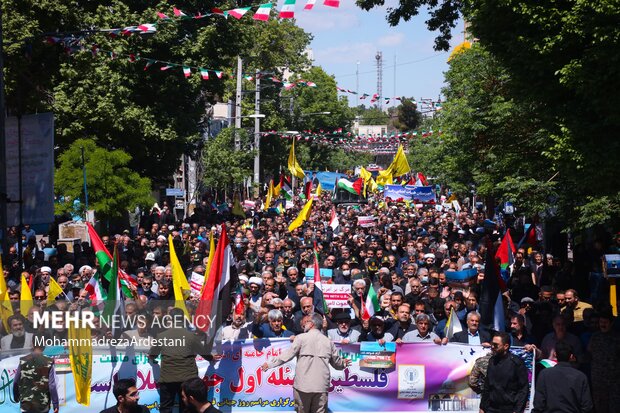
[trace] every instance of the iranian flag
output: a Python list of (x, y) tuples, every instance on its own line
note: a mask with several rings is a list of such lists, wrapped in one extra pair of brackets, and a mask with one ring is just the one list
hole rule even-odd
[(117, 267), (113, 267), (113, 260), (99, 236), (90, 223), (87, 223), (88, 233), (91, 241), (91, 245), (95, 251), (95, 255), (99, 265), (99, 269), (98, 272), (101, 272), (103, 276), (108, 282), (112, 282), (112, 272), (116, 270), (119, 276), (122, 289), (124, 294), (128, 297), (132, 297), (133, 295), (129, 286), (137, 287), (137, 283), (135, 280)]
[(333, 7), (338, 8), (340, 3), (340, 0), (325, 0), (324, 3), (325, 6)]
[(279, 18), (286, 19), (291, 19), (295, 17), (294, 14), (296, 0), (285, 0), (285, 1), (279, 15)]
[(209, 78), (209, 71), (207, 69), (201, 68), (200, 69), (200, 74), (203, 80), (208, 80)]
[(313, 269), (314, 273), (313, 277), (314, 279), (313, 300), (315, 304), (315, 308), (317, 312), (323, 315), (328, 312), (328, 308), (323, 296), (321, 279), (320, 272), (319, 256), (316, 244), (316, 240), (314, 243), (314, 260)]
[(266, 21), (268, 20), (270, 16), (270, 12), (272, 7), (272, 3), (267, 3), (265, 4), (261, 4), (256, 12), (253, 17), (254, 20)]
[(187, 78), (191, 76), (191, 68), (186, 66), (184, 66), (183, 69), (184, 76)]
[(250, 7), (246, 7), (244, 8), (239, 8), (227, 11), (224, 11), (224, 15), (227, 16), (229, 15), (237, 19), (241, 19), (250, 9)]
[(316, 0), (308, 0), (304, 8), (304, 10), (312, 10), (316, 2)]
[(362, 312), (363, 312), (362, 316), (362, 320), (369, 320), (374, 314), (380, 310), (380, 306), (377, 295), (371, 283), (365, 302), (365, 304), (362, 299), (362, 308), (363, 306)]
[(346, 179), (339, 179), (338, 182), (338, 188), (343, 189), (353, 194), (360, 195), (362, 190), (363, 185), (363, 181), (361, 178), (353, 182), (352, 182)]
[(98, 317), (104, 308), (104, 302), (107, 298), (107, 294), (101, 285), (99, 278), (99, 274), (98, 272), (94, 274), (86, 285), (85, 288), (89, 295), (89, 300), (91, 301), (93, 311)]
[(340, 225), (338, 217), (336, 213), (335, 208), (332, 208), (330, 220), (329, 225), (332, 229), (334, 233), (340, 232), (339, 231)]

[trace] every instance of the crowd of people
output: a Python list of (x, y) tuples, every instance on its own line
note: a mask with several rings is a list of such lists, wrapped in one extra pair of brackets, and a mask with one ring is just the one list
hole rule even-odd
[[(188, 281), (196, 274), (204, 276), (209, 264), (209, 239), (212, 231), (217, 239), (218, 223), (225, 222), (235, 261), (232, 292), (238, 283), (244, 294), (244, 310), (227, 312), (215, 335), (215, 343), (227, 340), (286, 337), (292, 341), (305, 331), (304, 318), (320, 315), (320, 332), (334, 343), (356, 343), (364, 341), (397, 342), (467, 343), (491, 347), (497, 338), (499, 345), (523, 346), (538, 359), (558, 360), (558, 347), (570, 345), (571, 363), (588, 376), (597, 413), (615, 412), (620, 404), (620, 324), (613, 315), (608, 294), (589, 291), (580, 280), (590, 275), (579, 271), (564, 258), (544, 253), (540, 241), (518, 247), (513, 262), (503, 273), (507, 288), (503, 294), (506, 331), (496, 332), (481, 324), (480, 303), (488, 247), (495, 251), (506, 229), (499, 225), (490, 230), (483, 211), (464, 205), (458, 212), (446, 206), (428, 205), (421, 207), (371, 196), (357, 205), (338, 205), (325, 193), (314, 204), (310, 216), (302, 226), (290, 232), (287, 228), (304, 204), (296, 195), (292, 207), (281, 214), (247, 210), (245, 219), (212, 207), (206, 199), (186, 222), (175, 222), (170, 214), (154, 213), (142, 217), (142, 222), (117, 234), (102, 235), (103, 245), (112, 253), (116, 243), (121, 269), (136, 281), (125, 301), (125, 317), (130, 320), (146, 317), (148, 324), (130, 323), (115, 332), (102, 325), (92, 330), (93, 337), (155, 338), (167, 332), (163, 322), (154, 327), (153, 320), (164, 320), (175, 308), (170, 250), (174, 246)], [(70, 253), (64, 244), (37, 243), (35, 232), (27, 225), (19, 237), (16, 227), (8, 230), (11, 247), (3, 272), (14, 314), (1, 329), (0, 351), (31, 347), (33, 335), (67, 337), (66, 329), (47, 330), (33, 326), (34, 313), (70, 309), (92, 312), (96, 304), (88, 283), (98, 270), (94, 251), (88, 243), (76, 244)], [(313, 267), (316, 255), (320, 268), (331, 269), (331, 278), (323, 282), (352, 285), (348, 308), (326, 309), (315, 299), (313, 279), (306, 276), (306, 270)], [(468, 285), (451, 285), (446, 272), (475, 269), (477, 274)], [(363, 317), (365, 300), (372, 285), (381, 306), (371, 318)], [(22, 275), (31, 290), (34, 302), (25, 315), (20, 313)], [(456, 314), (463, 331), (447, 337), (446, 325), (452, 311)], [(51, 302), (47, 299), (51, 277), (64, 291)], [(374, 225), (358, 226), (358, 216), (374, 216)], [(187, 299), (187, 310), (193, 315), (199, 295)], [(620, 249), (620, 235), (606, 248), (613, 253)], [(19, 268), (16, 243), (22, 241), (24, 256)], [(520, 239), (519, 230), (511, 229), (514, 239)], [(340, 225), (330, 226), (334, 213)], [(596, 297), (597, 302), (587, 302), (589, 297)], [(173, 245), (167, 243), (171, 234)]]

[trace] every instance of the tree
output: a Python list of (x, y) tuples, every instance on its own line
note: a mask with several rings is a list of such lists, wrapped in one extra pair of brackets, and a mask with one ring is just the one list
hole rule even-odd
[[(202, 158), (204, 165), (204, 172), (203, 181), (206, 186), (219, 189), (226, 189), (236, 184), (243, 183), (244, 179), (250, 176), (253, 170), (253, 160), (255, 155), (255, 151), (251, 150), (251, 143), (249, 134), (244, 129), (226, 128), (219, 133), (216, 137), (208, 141), (204, 149)], [(241, 144), (241, 150), (235, 150), (235, 135), (238, 134)]]
[[(335, 80), (333, 76), (328, 75), (321, 67), (312, 67), (294, 74), (289, 81), (297, 83), (301, 81), (316, 83), (317, 87), (305, 86), (301, 84), (288, 91), (282, 90), (281, 102), (282, 106), (282, 124), (292, 130), (320, 132), (322, 129), (327, 135), (339, 129), (346, 131), (350, 126), (354, 115), (346, 100), (338, 97)], [(265, 176), (277, 176), (282, 165), (286, 165), (290, 146), (290, 141), (271, 136), (262, 138), (261, 145), (261, 163)], [(321, 144), (301, 139), (296, 146), (297, 157), (303, 169), (331, 169), (334, 165), (328, 162), (333, 153), (338, 151), (337, 146)]]
[[(303, 52), (309, 42), (310, 36), (292, 22), (272, 20), (258, 24), (249, 17), (235, 22), (215, 15), (200, 19), (186, 19), (174, 18), (168, 21), (157, 20), (156, 12), (160, 11), (172, 16), (172, 6), (158, 3), (149, 4), (126, 0), (112, 0), (102, 4), (90, 1), (8, 0), (2, 2), (6, 58), (7, 102), (9, 112), (53, 111), (56, 116), (56, 141), (63, 149), (79, 138), (91, 137), (103, 146), (123, 149), (132, 156), (131, 168), (161, 184), (168, 181), (180, 162), (181, 154), (192, 152), (197, 146), (205, 104), (225, 99), (234, 89), (232, 75), (238, 54), (245, 58), (244, 71), (251, 74), (257, 69), (268, 72), (284, 67), (297, 70), (309, 61)], [(147, 35), (111, 36), (107, 33), (92, 33), (92, 28), (115, 28), (157, 21), (157, 33)], [(213, 6), (227, 8), (220, 3), (179, 0), (174, 5), (189, 15), (207, 11)], [(73, 37), (71, 47), (68, 43), (46, 44), (41, 33), (75, 32), (80, 30), (90, 31)], [(190, 78), (184, 79), (182, 65), (220, 70), (226, 74), (220, 80), (212, 71), (208, 81), (201, 80), (195, 70)], [(160, 70), (166, 61), (178, 64), (165, 71)], [(160, 61), (147, 69), (148, 58)]]
[[(461, 15), (467, 20), (469, 32), (501, 66), (511, 81), (504, 94), (520, 106), (532, 110), (539, 122), (540, 137), (545, 141), (539, 148), (556, 174), (553, 180), (559, 190), (557, 199), (558, 213), (573, 227), (583, 227), (583, 223), (612, 223), (620, 214), (591, 214), (593, 210), (604, 205), (613, 205), (620, 188), (617, 178), (617, 159), (620, 152), (620, 141), (616, 138), (620, 123), (620, 94), (609, 92), (620, 90), (620, 27), (617, 23), (620, 15), (616, 2), (608, 0), (597, 2), (578, 0), (560, 3), (547, 0), (511, 0), (500, 2), (414, 0), (400, 3), (395, 7), (388, 10), (388, 20), (393, 26), (416, 15), (421, 8), (429, 8), (432, 17), (426, 22), (430, 30), (439, 29), (440, 33), (434, 44), (437, 50), (448, 50), (451, 30)], [(383, 4), (384, 0), (358, 0), (358, 5), (366, 10)]]
[(417, 106), (413, 99), (403, 98), (400, 104), (395, 109), (395, 119), (393, 119), (394, 127), (400, 131), (408, 131), (415, 130), (420, 124), (422, 120), (422, 114), (418, 111)]
[(446, 77), (447, 86), (443, 91), (447, 99), (437, 119), (438, 125), (443, 133), (439, 138), (442, 175), (454, 188), (464, 193), (473, 185), (479, 194), (488, 198), (514, 202), (522, 212), (532, 215), (548, 209), (552, 195), (556, 195), (556, 184), (553, 178), (555, 171), (550, 161), (544, 153), (548, 141), (536, 108), (513, 99), (511, 91), (512, 81), (508, 73), (489, 52), (476, 45), (470, 49), (459, 54), (452, 59)]
[(89, 209), (93, 209), (100, 218), (110, 218), (121, 217), (128, 210), (133, 210), (136, 206), (145, 207), (151, 205), (154, 201), (151, 195), (151, 182), (148, 178), (142, 177), (128, 167), (133, 158), (125, 152), (118, 149), (108, 150), (97, 145), (93, 139), (78, 139), (67, 148), (59, 157), (59, 165), (55, 173), (55, 194), (64, 201), (56, 204), (56, 213), (66, 213), (74, 208), (73, 201), (82, 199), (83, 191), (82, 154), (82, 147), (84, 154), (84, 161), (86, 165), (89, 201)]

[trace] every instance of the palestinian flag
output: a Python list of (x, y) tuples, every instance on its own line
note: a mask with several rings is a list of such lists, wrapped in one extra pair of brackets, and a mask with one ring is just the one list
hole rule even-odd
[(525, 224), (525, 232), (522, 238), (518, 243), (517, 248), (521, 248), (522, 245), (525, 244), (532, 248), (533, 248), (537, 245), (536, 228), (536, 223), (530, 224)]
[(360, 195), (361, 195), (362, 190), (363, 186), (363, 180), (360, 178), (353, 182), (350, 181), (346, 179), (343, 178), (338, 180), (337, 185), (338, 188), (343, 189), (353, 194)]
[(490, 239), (487, 242), (487, 250), (485, 264), (484, 278), (481, 286), (480, 303), (481, 327), (485, 328), (488, 330), (505, 331), (505, 320), (502, 293), (507, 290), (505, 283), (499, 273), (495, 260), (495, 254)]
[(102, 274), (104, 279), (110, 282), (112, 281), (113, 271), (117, 271), (119, 277), (122, 290), (125, 296), (129, 297), (133, 297), (132, 290), (130, 287), (137, 287), (137, 282), (131, 277), (117, 267), (113, 268), (113, 260), (105, 246), (97, 233), (90, 223), (87, 223), (88, 232), (99, 266), (99, 270)]
[(505, 235), (496, 253), (495, 258), (500, 260), (500, 266), (503, 278), (507, 281), (507, 275), (506, 273), (509, 266), (513, 264), (514, 260), (515, 247), (510, 234), (510, 230), (507, 230)]
[(288, 181), (286, 177), (282, 175), (281, 177), (280, 186), (281, 184), (281, 189), (284, 193), (283, 194), (284, 198), (289, 201), (293, 199), (293, 192), (289, 182)]
[(117, 245), (115, 244), (113, 257), (110, 271), (111, 277), (104, 306), (102, 318), (107, 321), (107, 325), (110, 327), (113, 337), (116, 337), (120, 331), (121, 324), (119, 320), (124, 315), (125, 307), (123, 296), (121, 292), (121, 284), (119, 278), (118, 264), (117, 249)]

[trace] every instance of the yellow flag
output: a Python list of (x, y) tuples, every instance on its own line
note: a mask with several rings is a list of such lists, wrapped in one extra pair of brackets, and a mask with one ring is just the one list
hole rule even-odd
[(289, 232), (291, 232), (302, 225), (309, 217), (310, 215), (312, 204), (313, 198), (312, 200), (312, 196), (306, 203), (295, 220), (290, 224), (288, 228)]
[(403, 149), (402, 145), (399, 145), (399, 148), (390, 167), (393, 176), (401, 176), (411, 171), (409, 164)]
[(242, 207), (238, 196), (235, 196), (232, 210), (232, 214), (244, 218), (246, 217), (245, 212)]
[(174, 246), (172, 236), (170, 233), (168, 239), (170, 254), (170, 262), (172, 269), (172, 279), (175, 302), (175, 307), (180, 308), (188, 319), (190, 318), (185, 303), (184, 291), (190, 291), (190, 287), (182, 267), (177, 256)]
[(76, 401), (81, 404), (88, 406), (90, 405), (90, 397), (92, 370), (92, 361), (93, 355), (91, 339), (91, 327), (77, 328), (71, 323), (68, 333), (70, 362), (75, 386)]
[(365, 198), (367, 194), (367, 187), (372, 179), (372, 174), (363, 167), (361, 167), (360, 174), (360, 176), (363, 180), (364, 185), (363, 186), (363, 194)]
[(457, 198), (455, 193), (453, 193), (447, 200), (446, 202), (451, 203), (454, 201), (457, 201)]
[(316, 193), (317, 197), (321, 197), (320, 196), (322, 192), (322, 188), (320, 182), (319, 182), (318, 186), (317, 184)]
[(278, 184), (273, 187), (273, 189), (272, 196), (276, 198), (280, 196), (281, 186), (280, 182), (278, 182)]
[(266, 199), (264, 206), (264, 211), (267, 211), (271, 205), (273, 193), (273, 180), (270, 180), (268, 189)]
[(295, 152), (295, 138), (293, 138), (288, 160), (288, 168), (292, 175), (297, 177), (297, 178), (301, 179), (305, 178), (305, 174), (303, 170), (300, 166), (296, 159)]
[(12, 306), (8, 297), (8, 288), (7, 288), (3, 270), (1, 256), (0, 257), (0, 317), (4, 326), (6, 331), (10, 331), (8, 323), (8, 318), (13, 315), (13, 311)]
[(376, 182), (379, 185), (384, 186), (389, 184), (393, 184), (393, 176), (391, 172), (391, 165), (387, 170), (381, 171), (379, 171)]
[(63, 289), (62, 289), (53, 277), (50, 277), (49, 289), (47, 297), (47, 304), (48, 306), (54, 304), (55, 301), (58, 295), (64, 294), (64, 293)]
[(201, 288), (200, 295), (201, 297), (208, 278), (210, 273), (210, 269), (212, 265), (213, 260), (216, 246), (215, 247), (214, 231), (210, 231), (209, 249), (209, 253), (207, 267), (204, 275), (204, 279), (203, 284)]
[(33, 300), (32, 293), (29, 286), (27, 281), (24, 275), (22, 273), (21, 280), (20, 306), (20, 313), (26, 318), (30, 309), (33, 305)]

